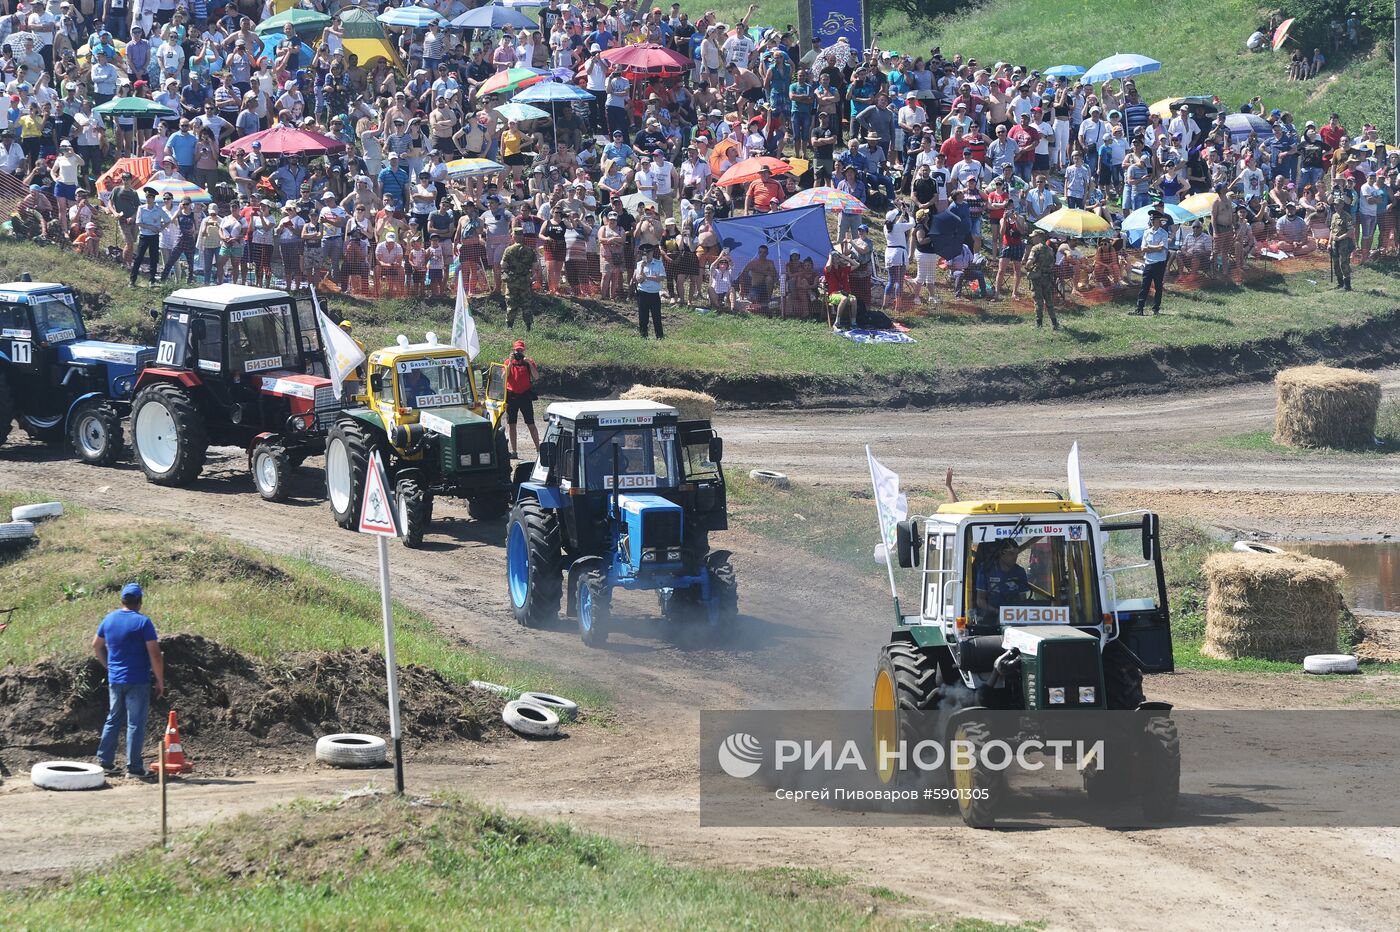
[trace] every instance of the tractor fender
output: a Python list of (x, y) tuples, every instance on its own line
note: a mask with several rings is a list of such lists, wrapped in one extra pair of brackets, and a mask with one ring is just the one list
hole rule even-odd
[(717, 563), (729, 561), (732, 555), (732, 551), (724, 550), (712, 550), (705, 556), (705, 564), (707, 567)]
[(246, 448), (246, 452), (250, 469), (251, 467), (253, 454), (256, 448), (262, 443), (278, 437), (276, 433), (264, 431), (253, 437)]
[(107, 396), (100, 392), (88, 392), (77, 397), (69, 406), (65, 416), (65, 432), (69, 431), (71, 427), (71, 420), (76, 410), (84, 403), (95, 398), (107, 400)]
[(596, 556), (584, 556), (573, 561), (568, 570), (566, 592), (567, 596), (566, 617), (575, 617), (577, 609), (577, 581), (580, 575), (595, 565), (604, 569), (606, 565), (602, 557)]
[(1137, 705), (1136, 710), (1147, 712), (1169, 712), (1174, 708), (1173, 704), (1160, 701), (1143, 701)]
[(175, 381), (187, 388), (193, 388), (201, 384), (201, 380), (197, 374), (189, 371), (155, 367), (148, 367), (139, 374), (133, 392), (142, 388), (151, 383), (162, 381)]
[(521, 483), (517, 496), (517, 501), (532, 498), (537, 500), (542, 508), (554, 510), (560, 509), (563, 505), (563, 496), (557, 487), (535, 482)]

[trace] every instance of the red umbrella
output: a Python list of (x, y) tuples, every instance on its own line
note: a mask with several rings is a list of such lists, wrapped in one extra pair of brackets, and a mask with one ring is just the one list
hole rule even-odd
[(1279, 50), (1288, 37), (1288, 32), (1295, 20), (1292, 17), (1282, 22), (1275, 30), (1272, 39), (1272, 50)]
[(636, 75), (674, 76), (682, 74), (694, 65), (690, 60), (674, 51), (653, 43), (642, 43), (610, 49), (601, 53), (603, 59), (614, 65), (621, 65), (629, 74)]
[(346, 144), (334, 138), (317, 132), (285, 126), (278, 127), (244, 136), (221, 149), (221, 156), (230, 157), (240, 151), (251, 151), (256, 143), (260, 143), (263, 155), (300, 155), (317, 156), (345, 150)]
[(717, 184), (725, 186), (749, 183), (758, 179), (760, 167), (768, 167), (774, 176), (791, 173), (792, 168), (787, 161), (765, 156), (747, 158), (733, 165), (720, 177)]

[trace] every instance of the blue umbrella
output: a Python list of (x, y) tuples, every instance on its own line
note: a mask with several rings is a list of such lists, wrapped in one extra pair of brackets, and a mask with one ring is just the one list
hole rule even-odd
[(376, 18), (387, 25), (408, 28), (425, 28), (432, 23), (443, 22), (447, 19), (436, 11), (426, 7), (411, 5), (407, 5), (387, 10)]
[[(278, 47), (288, 38), (283, 34), (274, 34), (260, 37), (262, 41), (262, 56), (267, 57), (276, 57)], [(305, 43), (301, 43), (298, 58), (299, 62), (298, 66), (304, 68), (309, 66), (314, 57), (314, 50)]]
[(1058, 65), (1044, 71), (1044, 75), (1048, 77), (1061, 77), (1074, 78), (1085, 74), (1086, 69), (1080, 66), (1074, 65)]
[(519, 103), (542, 103), (565, 102), (577, 100), (593, 100), (591, 93), (574, 85), (550, 81), (544, 81), (527, 88), (512, 97), (513, 101)]
[(1099, 61), (1081, 76), (1081, 83), (1101, 83), (1105, 81), (1144, 74), (1159, 71), (1161, 66), (1160, 62), (1140, 55), (1130, 54), (1118, 54)]
[(454, 27), (493, 30), (498, 30), (507, 25), (518, 28), (533, 29), (539, 28), (536, 22), (517, 10), (494, 3), (489, 3), (458, 15), (449, 24)]
[(510, 102), (493, 109), (500, 118), (508, 120), (526, 121), (540, 119), (548, 119), (551, 115), (544, 110), (525, 104)]
[(1161, 203), (1138, 208), (1124, 218), (1121, 228), (1129, 245), (1137, 245), (1141, 240), (1145, 231), (1150, 224), (1150, 213), (1154, 210), (1166, 213), (1173, 223), (1185, 223), (1197, 219), (1196, 215), (1177, 204)]

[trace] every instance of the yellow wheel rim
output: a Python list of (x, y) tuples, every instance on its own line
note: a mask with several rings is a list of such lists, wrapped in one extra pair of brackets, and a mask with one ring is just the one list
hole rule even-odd
[(895, 692), (893, 681), (884, 669), (877, 672), (873, 699), (874, 721), (874, 737), (879, 779), (884, 783), (889, 783), (895, 776), (897, 769), (895, 763), (884, 756), (886, 748), (896, 749), (898, 738), (898, 721), (896, 709)]
[[(964, 768), (952, 767), (955, 790), (957, 790), (957, 801), (960, 811), (965, 813), (970, 807), (972, 802), (971, 794), (974, 784), (973, 772), (971, 768)], [(960, 726), (955, 733), (955, 741), (966, 742), (968, 737)]]

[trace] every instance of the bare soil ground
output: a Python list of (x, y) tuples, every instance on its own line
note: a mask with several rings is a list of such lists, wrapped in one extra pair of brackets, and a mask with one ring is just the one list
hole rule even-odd
[[(1006, 832), (943, 829), (711, 829), (698, 826), (698, 709), (710, 708), (868, 707), (869, 677), (892, 611), (884, 581), (745, 533), (727, 534), (741, 581), (742, 634), (723, 648), (694, 645), (656, 622), (654, 602), (637, 594), (621, 599), (622, 629), (603, 650), (587, 650), (566, 625), (533, 631), (517, 627), (505, 603), (501, 523), (471, 523), (462, 508), (443, 500), (424, 551), (393, 550), (394, 595), (433, 618), (443, 629), (495, 653), (564, 667), (613, 691), (617, 725), (575, 727), (564, 741), (528, 742), (510, 738), (424, 747), (409, 758), (411, 788), (455, 787), (521, 812), (568, 819), (688, 861), (743, 866), (795, 865), (826, 868), (910, 895), (918, 908), (991, 918), (1046, 920), (1051, 928), (1393, 928), (1400, 829), (1250, 829), (1204, 826), (1125, 832), (1093, 828)], [(1388, 457), (1289, 458), (1223, 451), (1212, 445), (1221, 435), (1256, 429), (1272, 415), (1270, 389), (1248, 386), (1196, 395), (934, 412), (721, 414), (729, 461), (782, 469), (803, 481), (855, 486), (866, 478), (861, 446), (867, 442), (911, 483), (933, 487), (947, 462), (957, 462), (969, 487), (1062, 487), (1065, 452), (1079, 439), (1091, 490), (1120, 493), (1277, 533), (1307, 534), (1330, 523), (1362, 536), (1386, 527), (1400, 502), (1400, 472)], [(19, 446), (0, 461), (0, 487), (41, 490), (91, 507), (186, 522), (277, 552), (307, 557), (372, 585), (376, 568), (372, 541), (336, 529), (322, 500), (317, 463), (298, 474), (293, 504), (265, 504), (253, 492), (240, 454), (224, 450), (192, 490), (149, 487), (134, 467), (95, 471), (36, 446)], [(21, 884), (117, 853), (112, 837), (134, 844), (154, 830), (155, 796), (147, 786), (124, 785), (96, 794), (45, 794), (21, 778), (0, 787), (8, 851), (0, 881)], [(1148, 694), (1190, 708), (1333, 707), (1400, 690), (1395, 674), (1329, 680), (1300, 675), (1192, 672), (1150, 678)], [(230, 764), (225, 775), (198, 775), (173, 792), (177, 828), (291, 798), (363, 785), (365, 774), (317, 770), (309, 740), (301, 753)], [(1311, 502), (1295, 516), (1288, 502)]]

